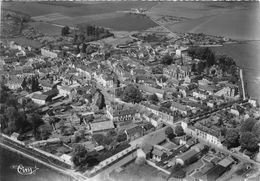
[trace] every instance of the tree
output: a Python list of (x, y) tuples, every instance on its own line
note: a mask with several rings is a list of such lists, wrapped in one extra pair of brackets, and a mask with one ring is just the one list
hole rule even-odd
[(152, 73), (155, 74), (163, 74), (163, 69), (162, 65), (160, 65), (152, 67)]
[(226, 132), (225, 137), (225, 141), (227, 145), (228, 148), (236, 147), (239, 146), (239, 133), (237, 129), (228, 129)]
[(78, 35), (76, 34), (74, 34), (73, 41), (75, 44), (78, 40)]
[(169, 65), (173, 63), (173, 58), (168, 54), (164, 56), (163, 57), (161, 61), (161, 63), (165, 65)]
[(131, 84), (130, 84), (128, 85), (127, 85), (123, 93), (122, 100), (126, 102), (139, 103), (142, 99), (142, 95), (139, 89), (135, 86)]
[(192, 59), (197, 58), (202, 60), (206, 60), (206, 66), (209, 67), (215, 64), (215, 55), (211, 49), (207, 47), (190, 47), (188, 50), (188, 55), (192, 57)]
[(74, 50), (74, 54), (76, 54), (76, 55), (80, 53), (80, 49), (78, 44)]
[(150, 100), (153, 104), (157, 104), (159, 100), (158, 96), (156, 94), (152, 94), (152, 96), (151, 94), (149, 98)]
[(126, 133), (121, 133), (123, 134), (119, 134), (116, 139), (118, 143), (119, 142), (122, 142), (127, 140), (127, 136)]
[(62, 28), (61, 31), (61, 35), (63, 36), (67, 36), (69, 34), (70, 28), (67, 26), (66, 26)]
[(37, 129), (43, 122), (39, 114), (37, 113), (32, 113), (28, 115), (27, 120), (29, 124), (30, 124), (32, 129), (33, 129), (33, 134), (36, 138), (38, 132)]
[(170, 139), (172, 139), (174, 137), (174, 133), (172, 127), (167, 127), (165, 131), (166, 136)]
[(46, 124), (42, 124), (44, 125), (41, 125), (38, 127), (38, 131), (40, 135), (41, 140), (45, 140), (48, 139), (51, 134), (52, 130), (52, 129), (51, 125)]
[(39, 90), (39, 85), (38, 78), (34, 77), (32, 77), (31, 82), (31, 91), (34, 92)]
[(111, 138), (117, 136), (117, 134), (115, 130), (111, 130), (107, 132), (106, 136)]
[(93, 135), (93, 137), (98, 144), (104, 146), (109, 146), (113, 141), (113, 139), (111, 138), (109, 138), (105, 136), (102, 134), (97, 134)]
[(252, 134), (254, 133), (248, 132), (243, 132), (240, 137), (240, 140), (239, 140), (241, 147), (248, 150), (253, 152), (258, 150), (258, 140), (256, 136), (257, 135)]
[(21, 87), (25, 90), (27, 90), (27, 83), (26, 78), (27, 80), (26, 76), (23, 80), (22, 85), (21, 83)]
[(172, 170), (171, 175), (172, 177), (180, 179), (185, 178), (186, 174), (186, 173), (183, 169), (181, 164), (175, 164)]
[(252, 129), (252, 133), (256, 135), (260, 143), (260, 121), (256, 122), (258, 123), (255, 123), (254, 127)]
[(83, 166), (85, 163), (87, 156), (88, 153), (86, 148), (83, 145), (79, 144), (75, 144), (77, 145), (73, 148), (72, 157), (71, 159), (75, 166)]
[(183, 129), (181, 125), (177, 125), (175, 128), (175, 133), (177, 136), (181, 136), (185, 134)]
[(84, 43), (83, 42), (81, 52), (83, 53), (87, 53), (86, 52), (87, 45)]
[(253, 118), (249, 118), (247, 119), (243, 122), (242, 123), (240, 130), (240, 132), (251, 132), (253, 128), (257, 121), (257, 120)]
[(7, 88), (4, 84), (3, 85), (1, 81), (0, 90), (0, 103), (4, 103), (9, 96), (8, 91), (9, 91), (8, 86)]
[(106, 106), (105, 101), (104, 95), (100, 92), (99, 91), (98, 97), (96, 102), (96, 106), (100, 109), (102, 109)]
[(7, 107), (7, 109), (5, 111), (4, 115), (7, 119), (7, 125), (9, 126), (7, 126), (11, 132), (17, 131), (20, 128), (18, 128), (16, 123), (18, 122), (19, 114), (17, 110), (16, 111), (15, 107), (11, 106), (12, 107)]

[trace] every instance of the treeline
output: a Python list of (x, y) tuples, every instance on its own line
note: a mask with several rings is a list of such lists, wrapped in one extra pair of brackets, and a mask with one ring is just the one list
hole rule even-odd
[(242, 123), (240, 128), (226, 129), (225, 130), (225, 140), (224, 144), (228, 147), (228, 149), (232, 148), (237, 147), (240, 145), (242, 149), (252, 153), (256, 152), (259, 150), (260, 134), (260, 122), (253, 118), (249, 118), (242, 122)]
[[(20, 137), (17, 138), (22, 141), (24, 138), (23, 139), (23, 134), (29, 132), (27, 131), (31, 131), (32, 135), (33, 136), (37, 139), (46, 139), (49, 135), (51, 131), (51, 128), (46, 126), (40, 116), (37, 112), (30, 112), (35, 106), (33, 102), (29, 101), (26, 99), (22, 99), (22, 101), (18, 103), (17, 99), (6, 86), (1, 83), (0, 89), (0, 93), (1, 97), (0, 102), (1, 107), (0, 110), (0, 121), (1, 129), (0, 127), (1, 132), (6, 133), (4, 134), (10, 135), (15, 132), (19, 133)], [(27, 110), (29, 110), (30, 114), (26, 114)]]
[(188, 55), (193, 59), (199, 59), (204, 61), (204, 62), (199, 64), (198, 66), (193, 68), (193, 71), (197, 71), (198, 73), (202, 73), (206, 68), (210, 68), (211, 66), (216, 65), (225, 73), (233, 75), (235, 77), (237, 77), (237, 69), (236, 62), (232, 59), (234, 58), (224, 55), (216, 55), (210, 48), (206, 47), (190, 47), (188, 50)]
[[(93, 41), (101, 39), (115, 35), (108, 30), (101, 27), (85, 24), (79, 24), (81, 25), (77, 25), (78, 30), (75, 30), (74, 33), (73, 38), (73, 42), (77, 44), (85, 42)], [(62, 28), (61, 33), (62, 36), (68, 36), (70, 33), (71, 35), (70, 29), (68, 26), (66, 26)]]

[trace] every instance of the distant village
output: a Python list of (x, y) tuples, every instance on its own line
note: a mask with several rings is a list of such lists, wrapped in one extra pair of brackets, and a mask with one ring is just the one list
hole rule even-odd
[[(164, 35), (153, 33), (138, 33), (126, 38), (117, 38), (107, 30), (103, 28), (90, 26), (82, 26), (77, 35), (70, 27), (63, 27), (60, 36), (51, 37), (36, 31), (32, 28), (23, 33), (23, 38), (1, 40), (1, 55), (0, 62), (1, 86), (0, 90), (1, 102), (0, 120), (1, 134), (7, 144), (13, 145), (18, 150), (18, 144), (37, 157), (51, 160), (52, 164), (81, 173), (87, 177), (92, 177), (112, 166), (119, 160), (135, 153), (137, 157), (143, 154), (147, 163), (168, 175), (167, 179), (206, 180), (222, 180), (226, 177), (233, 175), (245, 178), (255, 173), (260, 163), (259, 145), (260, 141), (260, 115), (258, 102), (247, 95), (246, 89), (243, 78), (243, 72), (231, 57), (224, 55), (216, 55), (207, 47), (184, 46), (185, 43), (173, 42)], [(115, 39), (112, 44), (101, 39)]]

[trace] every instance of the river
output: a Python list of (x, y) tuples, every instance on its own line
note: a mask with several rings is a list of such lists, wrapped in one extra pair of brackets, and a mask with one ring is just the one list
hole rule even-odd
[[(72, 181), (72, 179), (71, 178), (67, 176), (57, 172), (41, 164), (22, 155), (11, 151), (6, 149), (0, 146), (0, 180), (3, 181)], [(18, 173), (17, 169), (12, 167), (17, 167), (20, 163), (24, 166), (35, 167), (35, 166), (40, 169), (36, 170), (35, 174), (29, 175), (22, 175)]]
[(252, 41), (248, 42), (239, 44), (231, 44), (225, 45), (221, 47), (216, 47), (212, 48), (216, 53), (221, 54), (225, 54), (230, 56), (233, 57), (237, 64), (239, 66), (244, 70), (245, 80), (245, 81), (247, 85), (247, 90), (250, 96), (254, 98), (257, 98), (260, 102), (260, 96), (259, 92), (260, 88), (260, 64), (259, 59), (260, 45), (260, 41)]

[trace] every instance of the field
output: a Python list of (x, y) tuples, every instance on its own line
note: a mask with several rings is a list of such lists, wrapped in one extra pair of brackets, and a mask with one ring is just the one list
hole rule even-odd
[(57, 35), (61, 35), (61, 27), (59, 27), (52, 25), (48, 23), (42, 22), (34, 22), (30, 23), (30, 26), (34, 27), (36, 30), (44, 34), (53, 36)]

